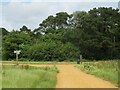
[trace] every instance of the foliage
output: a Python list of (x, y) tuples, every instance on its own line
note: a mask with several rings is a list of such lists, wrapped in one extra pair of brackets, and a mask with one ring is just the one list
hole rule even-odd
[(4, 28), (0, 28), (0, 29), (2, 32), (2, 34), (3, 36), (8, 34), (9, 32)]
[(3, 59), (15, 58), (14, 50), (21, 50), (22, 52), (23, 58), (24, 56), (24, 52), (27, 48), (27, 45), (30, 45), (31, 37), (28, 35), (24, 33), (18, 31), (14, 31), (12, 32), (7, 35), (3, 37), (3, 44), (2, 42), (3, 46)]
[(42, 43), (31, 46), (27, 51), (27, 54), (28, 58), (35, 60), (44, 60), (46, 61), (57, 60), (61, 61), (66, 60), (71, 58), (75, 58), (77, 57), (79, 53), (77, 49), (77, 48), (74, 47), (71, 43), (63, 44), (60, 42), (55, 42), (51, 41), (53, 42), (42, 42)]
[(73, 15), (73, 21), (74, 26), (73, 30), (69, 31), (64, 35), (63, 40), (65, 42), (67, 41), (72, 43), (79, 47), (79, 49), (84, 58), (89, 59), (107, 59), (120, 58), (119, 56), (120, 50), (120, 40), (119, 42), (120, 36), (120, 29), (119, 31), (120, 25), (120, 13), (118, 13), (118, 9), (106, 8), (102, 7), (97, 9), (95, 8), (94, 8), (87, 13), (85, 12), (74, 12)]
[(15, 31), (9, 32), (4, 28), (2, 29), (3, 33), (3, 49), (2, 47), (3, 53), (3, 59), (11, 59), (15, 58), (15, 54), (12, 52), (15, 50), (20, 49), (22, 52), (19, 57), (22, 58), (32, 59), (37, 60), (48, 60), (46, 61), (55, 60), (55, 59), (61, 61), (67, 59), (74, 59), (78, 58), (80, 54), (82, 55), (84, 59), (100, 60), (101, 59), (119, 59), (120, 57), (119, 52), (120, 54), (120, 14), (117, 9), (101, 7), (97, 8), (94, 8), (88, 11), (89, 12), (81, 11), (77, 11), (72, 14), (68, 14), (67, 12), (59, 12), (55, 15), (51, 15), (49, 16), (39, 24), (39, 27), (37, 27), (33, 30), (30, 29), (26, 26), (21, 27), (19, 31)]

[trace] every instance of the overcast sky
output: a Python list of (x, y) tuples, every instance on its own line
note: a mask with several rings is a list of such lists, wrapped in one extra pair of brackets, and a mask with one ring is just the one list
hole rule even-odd
[(97, 2), (94, 1), (96, 0), (91, 0), (91, 3), (90, 0), (49, 0), (49, 3), (48, 0), (3, 0), (0, 4), (0, 27), (3, 27), (10, 31), (14, 29), (17, 30), (23, 26), (24, 25), (25, 25), (29, 28), (33, 30), (34, 29), (38, 27), (40, 23), (50, 15), (54, 15), (58, 12), (64, 11), (69, 13), (69, 14), (74, 12), (77, 11), (88, 11), (93, 8), (96, 7), (109, 7), (118, 8), (118, 1), (120, 0), (114, 0), (114, 2), (112, 2), (105, 0), (97, 0)]

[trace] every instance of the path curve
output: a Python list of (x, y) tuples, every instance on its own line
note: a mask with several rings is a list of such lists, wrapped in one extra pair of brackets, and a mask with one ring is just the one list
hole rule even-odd
[(57, 65), (57, 66), (59, 70), (59, 72), (57, 76), (57, 83), (56, 88), (118, 88), (116, 87), (109, 82), (96, 77), (92, 75), (87, 74), (82, 71), (81, 71), (77, 68), (73, 66), (75, 65)]
[[(58, 75), (57, 76), (57, 81), (56, 88), (119, 88), (117, 87), (116, 87), (112, 84), (110, 82), (106, 81), (94, 76), (95, 75), (86, 74), (85, 72), (81, 71), (72, 64), (66, 64), (68, 65), (64, 64), (60, 64), (62, 65), (56, 65), (59, 71)], [(38, 65), (34, 64), (29, 64), (27, 65), (39, 67), (48, 66), (53, 66), (55, 65), (43, 64), (36, 64)]]

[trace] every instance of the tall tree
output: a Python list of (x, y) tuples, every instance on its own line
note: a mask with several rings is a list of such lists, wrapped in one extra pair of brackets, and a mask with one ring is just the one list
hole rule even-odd
[(23, 33), (29, 34), (31, 31), (31, 29), (28, 29), (27, 26), (22, 26), (22, 28), (20, 28), (20, 32), (25, 32)]
[(40, 24), (38, 25), (40, 26), (39, 29), (36, 30), (39, 31), (46, 33), (50, 33), (48, 32), (53, 33), (59, 32), (57, 31), (63, 28), (65, 29), (68, 28), (69, 22), (68, 24), (70, 17), (70, 15), (68, 13), (64, 12), (60, 12), (55, 15), (57, 16), (50, 15), (50, 17), (49, 15), (47, 19), (43, 20), (44, 21)]
[(0, 29), (2, 32), (2, 34), (3, 36), (8, 34), (10, 32), (4, 28), (0, 28)]

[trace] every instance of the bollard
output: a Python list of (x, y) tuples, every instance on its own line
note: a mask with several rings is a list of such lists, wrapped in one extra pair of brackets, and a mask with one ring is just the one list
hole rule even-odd
[(77, 64), (80, 64), (80, 59), (78, 59), (77, 62)]

